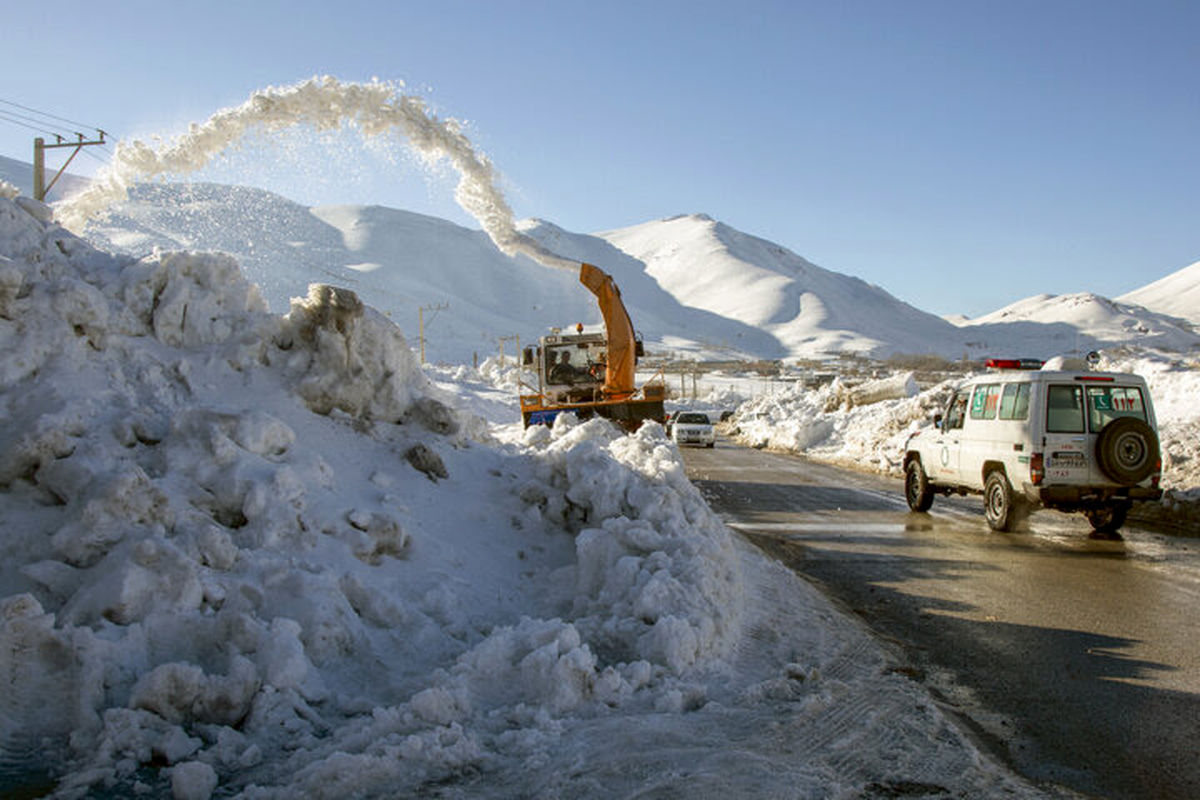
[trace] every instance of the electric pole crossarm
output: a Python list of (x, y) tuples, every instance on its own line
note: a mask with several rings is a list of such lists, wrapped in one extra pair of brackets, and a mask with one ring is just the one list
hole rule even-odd
[[(43, 138), (39, 137), (34, 139), (34, 162), (33, 189), (34, 199), (44, 201), (47, 194), (64, 172), (74, 158), (84, 146), (106, 144), (105, 138), (107, 134), (102, 130), (98, 130), (99, 138), (95, 140), (85, 141), (82, 134), (77, 134), (78, 140), (73, 142), (65, 141), (60, 137), (57, 143), (51, 144), (46, 144)], [(45, 182), (45, 150), (66, 147), (75, 148), (67, 160), (55, 175), (48, 185)]]

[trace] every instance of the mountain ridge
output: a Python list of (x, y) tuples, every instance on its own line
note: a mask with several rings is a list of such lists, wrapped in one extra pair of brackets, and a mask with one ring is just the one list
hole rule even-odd
[[(848, 351), (879, 357), (898, 353), (977, 357), (1007, 352), (1039, 357), (1126, 345), (1186, 350), (1200, 345), (1200, 338), (1187, 320), (1088, 292), (1059, 296), (1035, 295), (973, 320), (932, 315), (857, 277), (820, 267), (780, 244), (743, 232), (704, 213), (691, 213), (592, 234), (574, 233), (543, 219), (521, 220), (517, 228), (564, 258), (594, 263), (613, 274), (637, 327), (652, 351), (687, 359), (770, 359), (827, 357)], [(502, 337), (530, 341), (554, 326), (600, 323), (594, 300), (572, 272), (502, 255), (484, 233), (440, 218), (377, 205), (304, 206), (262, 189), (206, 183), (151, 183), (133, 187), (128, 201), (88, 227), (88, 238), (101, 247), (141, 257), (155, 249), (221, 250), (235, 255), (276, 312), (286, 311), (291, 297), (304, 295), (310, 282), (336, 283), (351, 288), (394, 320), (416, 346), (420, 309), (448, 305), (427, 319), (426, 344), (431, 359), (459, 362), (490, 353)], [(0, 177), (10, 178), (15, 160), (0, 161)]]

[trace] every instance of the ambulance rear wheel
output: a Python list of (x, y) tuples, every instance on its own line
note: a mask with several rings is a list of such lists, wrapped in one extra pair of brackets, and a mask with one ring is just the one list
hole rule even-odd
[(1114, 534), (1124, 525), (1131, 507), (1128, 503), (1114, 503), (1083, 511), (1085, 516), (1097, 534)]

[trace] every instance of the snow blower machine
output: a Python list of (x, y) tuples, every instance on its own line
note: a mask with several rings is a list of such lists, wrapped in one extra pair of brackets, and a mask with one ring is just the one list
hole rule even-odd
[(540, 338), (538, 345), (524, 348), (523, 365), (538, 374), (537, 394), (521, 394), (520, 401), (524, 425), (551, 424), (560, 413), (571, 412), (581, 419), (599, 416), (609, 419), (628, 431), (635, 431), (646, 419), (664, 423), (665, 383), (658, 374), (639, 388), (635, 384), (635, 366), (644, 350), (612, 277), (594, 265), (581, 263), (579, 281), (597, 297), (604, 323), (604, 333), (584, 332), (582, 324), (577, 325), (574, 333), (564, 333), (559, 328)]

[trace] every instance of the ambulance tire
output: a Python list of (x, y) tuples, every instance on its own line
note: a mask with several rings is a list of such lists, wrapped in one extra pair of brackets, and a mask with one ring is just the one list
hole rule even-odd
[(1003, 471), (998, 469), (989, 473), (985, 482), (984, 495), (985, 517), (990, 529), (1001, 532), (1008, 532), (1015, 528), (1019, 520), (1025, 516), (1021, 499), (1015, 496), (1010, 483)]
[(1124, 524), (1130, 510), (1131, 504), (1120, 502), (1085, 510), (1084, 514), (1096, 534), (1115, 534)]
[(1121, 417), (1111, 421), (1100, 432), (1096, 441), (1096, 459), (1101, 470), (1108, 478), (1121, 485), (1130, 486), (1140, 483), (1151, 475), (1156, 469), (1159, 455), (1159, 441), (1154, 431), (1145, 421), (1132, 417)]

